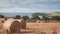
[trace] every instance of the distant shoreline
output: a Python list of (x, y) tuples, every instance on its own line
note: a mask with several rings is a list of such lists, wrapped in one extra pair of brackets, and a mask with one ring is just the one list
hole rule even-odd
[(33, 13), (0, 13), (0, 15), (4, 15), (6, 17), (13, 17), (17, 15), (23, 16), (27, 16), (31, 17)]

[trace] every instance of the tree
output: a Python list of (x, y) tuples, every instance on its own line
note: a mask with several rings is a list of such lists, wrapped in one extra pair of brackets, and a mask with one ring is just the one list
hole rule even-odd
[(27, 16), (22, 16), (21, 18), (25, 20), (29, 20), (29, 17)]
[(49, 20), (48, 16), (43, 16), (43, 20)]
[(15, 18), (16, 19), (20, 19), (22, 17), (20, 15), (16, 15)]
[(52, 20), (60, 20), (60, 16), (54, 16), (53, 15)]
[(4, 18), (4, 16), (2, 15), (0, 15), (0, 18)]
[(37, 15), (32, 15), (31, 19), (34, 20), (40, 20), (40, 17)]

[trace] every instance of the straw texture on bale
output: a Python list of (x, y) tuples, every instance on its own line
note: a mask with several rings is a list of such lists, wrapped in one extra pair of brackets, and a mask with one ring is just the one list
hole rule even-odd
[(26, 20), (22, 19), (17, 19), (21, 24), (21, 28), (24, 29), (26, 28)]
[(14, 32), (12, 33), (16, 32), (19, 32), (20, 30), (20, 25), (19, 21), (17, 21), (14, 19), (9, 19), (5, 21), (3, 27), (4, 29), (9, 31), (10, 32)]
[(5, 19), (4, 18), (0, 18), (0, 23), (4, 23)]
[(42, 21), (38, 20), (37, 19), (37, 23), (40, 23)]

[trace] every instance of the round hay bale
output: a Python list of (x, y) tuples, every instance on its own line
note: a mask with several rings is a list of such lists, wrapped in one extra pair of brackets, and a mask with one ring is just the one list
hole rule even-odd
[(4, 23), (5, 19), (4, 18), (0, 18), (0, 23)]
[(20, 32), (20, 27), (21, 29), (20, 25), (19, 21), (18, 21), (14, 19), (9, 19), (5, 21), (3, 25), (3, 27), (4, 29), (9, 31), (11, 33), (15, 33), (13, 32), (17, 33), (15, 32)]
[(38, 20), (37, 19), (37, 23), (40, 23), (42, 21)]
[(26, 20), (22, 19), (17, 19), (21, 24), (21, 28), (24, 29), (26, 29)]

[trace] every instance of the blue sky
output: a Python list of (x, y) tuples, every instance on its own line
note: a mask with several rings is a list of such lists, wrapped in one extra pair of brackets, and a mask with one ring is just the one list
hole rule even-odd
[(33, 12), (31, 13), (36, 12), (58, 12), (56, 11), (60, 12), (60, 0), (0, 0), (0, 12), (17, 12), (19, 13), (28, 12), (26, 13), (30, 12), (28, 13)]

